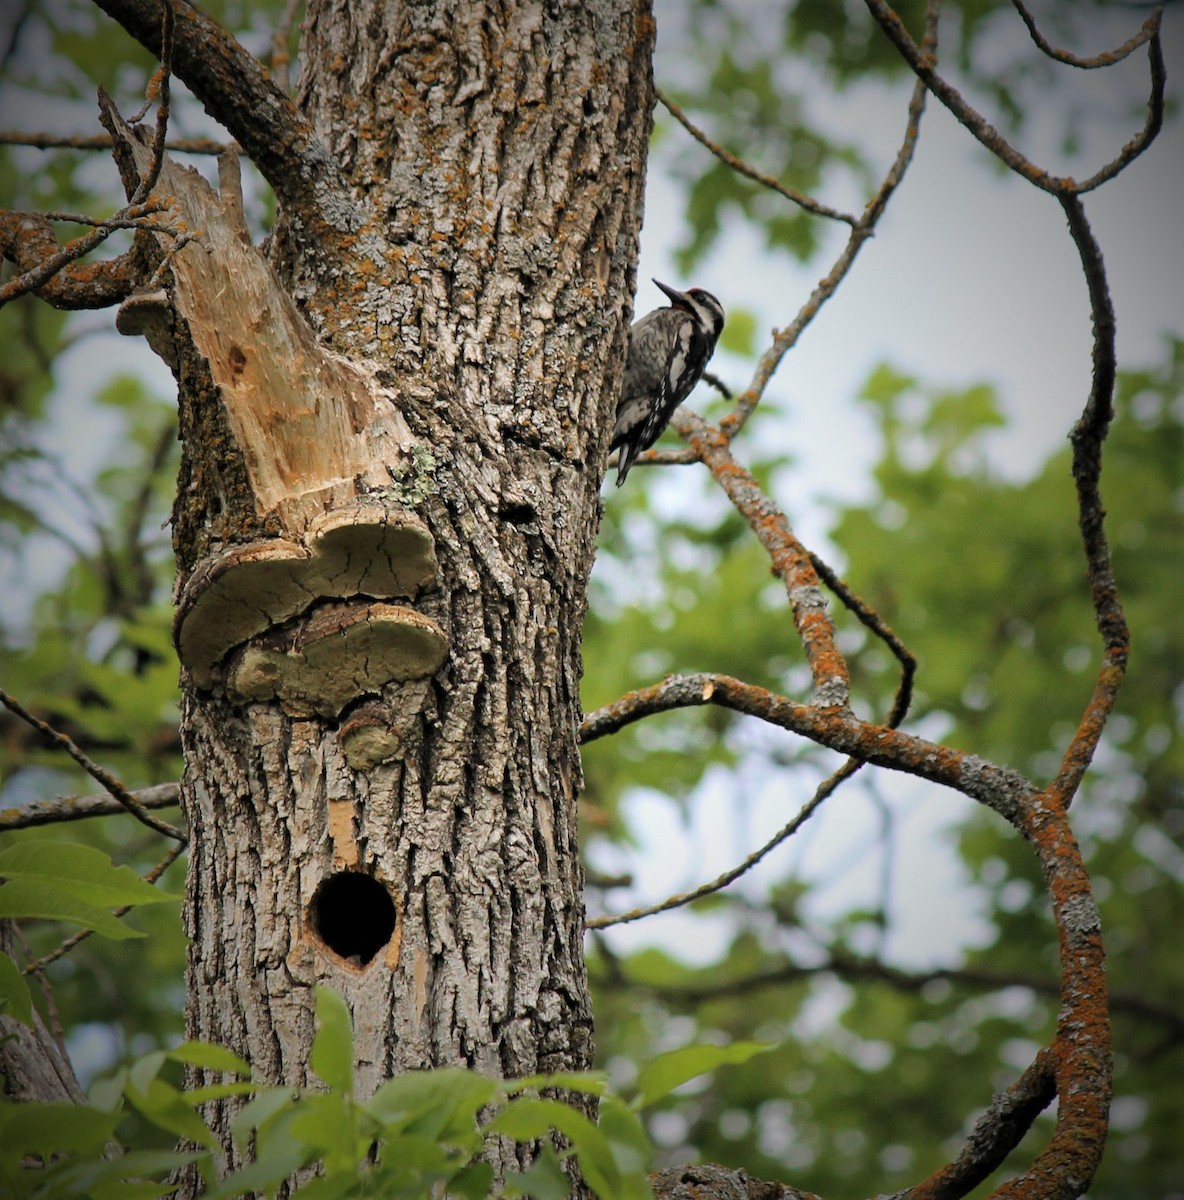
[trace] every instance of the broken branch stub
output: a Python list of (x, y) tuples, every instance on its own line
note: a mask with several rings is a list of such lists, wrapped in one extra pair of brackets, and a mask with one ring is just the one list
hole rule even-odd
[[(290, 536), (300, 537), (321, 513), (353, 500), (360, 490), (375, 492), (390, 486), (390, 467), (407, 461), (415, 441), (391, 392), (378, 384), (369, 368), (325, 350), (272, 268), (248, 238), (233, 161), (228, 159), (220, 168), (221, 194), (193, 169), (178, 165), (166, 154), (152, 195), (167, 198), (188, 240), (154, 234), (167, 263), (171, 282), (163, 294), (158, 290), (126, 302), (117, 326), (123, 333), (148, 335), (151, 346), (174, 366), (186, 344), (206, 363), (247, 474), (256, 515), (275, 518)], [(128, 125), (105, 97), (102, 110), (118, 146), (142, 172), (152, 159), (148, 132)], [(174, 311), (171, 326), (161, 308), (166, 302)]]

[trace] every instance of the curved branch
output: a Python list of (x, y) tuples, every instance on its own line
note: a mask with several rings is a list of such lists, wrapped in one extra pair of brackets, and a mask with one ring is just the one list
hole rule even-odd
[(1037, 26), (1034, 18), (1023, 0), (1013, 0), (1013, 4), (1024, 22), (1035, 45), (1047, 56), (1063, 64), (1082, 69), (1093, 69), (1111, 66), (1122, 60), (1154, 36), (1157, 31), (1162, 12), (1161, 7), (1145, 21), (1139, 32), (1114, 50), (1101, 53), (1092, 57), (1081, 57), (1062, 49), (1054, 48), (1044, 37)]
[[(260, 63), (230, 34), (184, 0), (169, 0), (175, 19), (173, 69), (208, 111), (237, 140), (285, 205), (313, 214), (321, 212), (314, 193), (318, 181), (328, 174), (329, 158), (315, 137), (312, 127), (282, 90), (269, 78)], [(96, 0), (97, 5), (154, 55), (159, 52), (161, 40), (160, 0)]]
[[(754, 716), (854, 758), (937, 782), (985, 804), (1007, 820), (1031, 843), (1045, 874), (1060, 943), (1062, 1004), (1053, 1049), (1056, 1065), (1057, 1123), (1050, 1142), (1028, 1169), (995, 1194), (1013, 1200), (1038, 1195), (1044, 1200), (1072, 1200), (1080, 1194), (1075, 1181), (1090, 1181), (1096, 1169), (1104, 1142), (1111, 1084), (1110, 1036), (1100, 920), (1082, 859), (1063, 805), (1039, 792), (1017, 773), (960, 751), (901, 731), (860, 721), (849, 709), (805, 706), (724, 675), (670, 676), (658, 684), (632, 692), (586, 718), (583, 741), (591, 741), (656, 712), (710, 703)], [(955, 1194), (921, 1185), (909, 1195), (931, 1197)], [(961, 1176), (968, 1168), (961, 1158), (953, 1167)]]
[(1078, 251), (1090, 296), (1093, 331), (1093, 373), (1091, 391), (1082, 414), (1069, 436), (1073, 452), (1072, 471), (1076, 487), (1080, 528), (1097, 627), (1103, 641), (1103, 655), (1092, 698), (1047, 792), (1066, 808), (1071, 804), (1114, 707), (1129, 657), (1130, 636), (1114, 575), (1104, 524), (1104, 511), (1099, 489), (1103, 446), (1113, 415), (1113, 397), (1116, 377), (1115, 320), (1101, 252), (1076, 195), (1060, 197)]
[(1148, 117), (1143, 129), (1125, 145), (1117, 157), (1081, 184), (1070, 177), (1054, 176), (1029, 159), (1013, 146), (968, 103), (958, 90), (937, 73), (933, 56), (913, 41), (899, 16), (884, 0), (864, 0), (874, 18), (909, 66), (923, 83), (976, 139), (1010, 169), (1044, 191), (1059, 195), (1084, 193), (1114, 177), (1141, 153), (1151, 143), (1162, 125), (1165, 77), (1160, 36), (1161, 8), (1148, 19), (1151, 30), (1147, 37), (1151, 67), (1152, 89), (1148, 104)]
[(901, 676), (891, 710), (885, 722), (890, 727), (895, 728), (900, 725), (911, 706), (914, 682), (918, 663), (915, 656), (882, 617), (847, 585), (827, 563), (811, 551), (810, 560), (819, 577), (840, 601), (872, 634), (886, 645), (900, 664)]
[[(956, 1200), (965, 1196), (1002, 1164), (1023, 1138), (1039, 1114), (1044, 1111), (1056, 1096), (1056, 1055), (1053, 1049), (1043, 1048), (1017, 1081), (1005, 1090), (996, 1094), (973, 1128), (958, 1157), (903, 1194), (911, 1200)], [(1064, 1191), (1026, 1193), (1049, 1200), (1055, 1195), (1070, 1195)], [(993, 1194), (992, 1200), (1001, 1195), (1001, 1191)], [(1072, 1191), (1074, 1198), (1081, 1193)]]

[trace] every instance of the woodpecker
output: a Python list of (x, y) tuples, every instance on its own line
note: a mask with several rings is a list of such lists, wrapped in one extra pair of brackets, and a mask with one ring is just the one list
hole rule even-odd
[(714, 295), (697, 287), (683, 293), (655, 279), (655, 283), (670, 299), (672, 305), (652, 311), (632, 325), (621, 399), (618, 404), (610, 449), (620, 449), (616, 486), (620, 487), (638, 454), (653, 444), (702, 375), (724, 325), (725, 317), (722, 305)]

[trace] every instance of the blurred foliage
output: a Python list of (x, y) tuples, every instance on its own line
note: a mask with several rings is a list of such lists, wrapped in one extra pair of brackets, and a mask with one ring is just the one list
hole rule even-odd
[[(973, 879), (988, 934), (951, 967), (997, 977), (1001, 985), (891, 973), (878, 958), (893, 920), (890, 902), (824, 918), (812, 884), (793, 873), (695, 905), (706, 936), (695, 961), (607, 936), (589, 940), (602, 1063), (627, 1086), (656, 1052), (698, 1039), (778, 1041), (777, 1050), (658, 1103), (648, 1129), (666, 1160), (715, 1159), (832, 1195), (885, 1193), (913, 1182), (954, 1151), (970, 1117), (1025, 1066), (1055, 1020), (1055, 940), (1029, 850), (996, 821), (973, 815), (947, 846)], [(176, 660), (169, 640), (171, 569), (166, 523), (176, 467), (171, 404), (120, 371), (132, 348), (94, 333), (110, 323), (24, 300), (0, 311), (0, 567), (6, 601), (0, 624), (0, 679), (133, 787), (178, 777)], [(953, 742), (1046, 779), (1089, 696), (1097, 657), (1065, 453), (1021, 483), (994, 474), (987, 445), (1001, 418), (990, 386), (937, 391), (885, 365), (868, 380), (862, 396), (884, 439), (872, 501), (835, 510), (833, 534), (853, 586), (879, 609), (922, 659), (912, 725), (937, 723)], [(1103, 483), (1117, 572), (1136, 642), (1129, 680), (1074, 817), (1101, 899), (1116, 1005), (1117, 1100), (1109, 1153), (1091, 1196), (1152, 1199), (1179, 1192), (1180, 991), (1184, 960), (1173, 954), (1184, 878), (1184, 780), (1180, 733), (1184, 647), (1178, 615), (1184, 450), (1184, 349), (1172, 343), (1162, 363), (1124, 373)], [(588, 710), (671, 670), (721, 670), (796, 696), (809, 686), (780, 587), (738, 516), (691, 469), (639, 470), (606, 507), (583, 652)], [(910, 79), (859, 3), (804, 0), (780, 9), (733, 0), (660, 5), (659, 82), (712, 137), (790, 185), (858, 208), (884, 156), (833, 132), (829, 103), (893, 87), (901, 114)], [(626, 860), (637, 794), (667, 797), (687, 820), (707, 780), (733, 779), (739, 825), (753, 773), (804, 797), (825, 772), (822, 751), (763, 739), (721, 709), (667, 715), (587, 748), (582, 809), (591, 859)], [(147, 939), (81, 944), (48, 970), (70, 1051), (86, 1077), (175, 1039), (182, 1026), (184, 945), (175, 901), (136, 914)], [(152, 61), (84, 0), (32, 5), (24, 37), (37, 53), (8, 55), (0, 82), (0, 127), (31, 127), (31, 111), (73, 132), (93, 132), (96, 81), (134, 108)], [(808, 260), (821, 244), (819, 225), (730, 174), (660, 111), (653, 163), (678, 175), (687, 201), (679, 267), (688, 273), (732, 224), (753, 223), (769, 247)], [(970, 0), (945, 6), (941, 58), (1001, 127), (1023, 121), (1053, 70), (1034, 49), (1001, 61), (995, 32), (1016, 15), (1004, 0)], [(107, 156), (0, 147), (0, 205), (102, 211), (120, 200)], [(9, 718), (0, 715), (0, 805), (98, 788)], [(81, 841), (143, 871), (166, 849), (128, 816), (4, 836), (4, 845), (49, 838)], [(891, 657), (834, 605), (862, 711), (885, 713), (897, 678)], [(1126, 37), (1082, 36), (1106, 5), (1054, 3), (1040, 13), (1051, 39), (1093, 52)], [(202, 5), (262, 54), (281, 3)], [(767, 453), (776, 414), (757, 414), (740, 445), (772, 492), (786, 462)], [(211, 132), (198, 107), (178, 88), (174, 132)], [(755, 318), (730, 319), (728, 350), (758, 353)], [(23, 928), (32, 956), (50, 951), (65, 934), (51, 922)], [(1067, 106), (1062, 141), (1072, 154), (1081, 110)], [(591, 891), (592, 910), (617, 909), (618, 891)], [(923, 5), (913, 0), (896, 7), (916, 35)], [(94, 447), (89, 462), (65, 453), (71, 434)], [(1039, 1135), (1024, 1143), (1011, 1166), (1038, 1150)], [(179, 866), (163, 882), (181, 890)]]
[[(793, 879), (765, 896), (750, 890), (713, 906), (732, 911), (736, 930), (718, 959), (692, 967), (654, 948), (621, 955), (601, 939), (590, 958), (605, 1063), (636, 1062), (673, 1022), (684, 1037), (787, 1039), (781, 1049), (678, 1105), (652, 1132), (673, 1162), (695, 1153), (830, 1195), (865, 1194), (904, 1187), (957, 1152), (967, 1119), (1021, 1071), (1051, 1034), (1056, 1014), (1056, 941), (1037, 865), (1025, 843), (987, 813), (964, 822), (951, 849), (968, 865), (992, 933), (944, 979), (894, 973), (868, 953), (867, 928), (892, 921), (891, 907), (824, 923), (812, 913), (810, 885)], [(1045, 780), (1055, 771), (1070, 731), (1089, 700), (1099, 656), (1076, 526), (1068, 450), (1056, 453), (1033, 478), (1016, 484), (992, 471), (985, 443), (1001, 418), (991, 389), (933, 390), (884, 366), (869, 379), (863, 394), (884, 439), (873, 501), (836, 509), (833, 536), (849, 565), (850, 584), (877, 608), (921, 659), (910, 728), (940, 718), (952, 743)], [(1158, 954), (1184, 919), (1184, 744), (1179, 733), (1184, 641), (1177, 613), (1184, 526), (1184, 342), (1172, 342), (1160, 366), (1122, 373), (1103, 479), (1117, 573), (1136, 647), (1115, 718), (1075, 807), (1075, 823), (1095, 880), (1107, 938), (1116, 1023), (1117, 1105), (1113, 1144), (1090, 1196), (1163, 1198), (1179, 1182), (1182, 1159), (1175, 1127), (1184, 1031), (1176, 1002), (1183, 968), (1178, 956)], [(757, 615), (761, 573), (754, 562), (747, 591), (715, 588), (716, 555), (745, 557), (727, 518), (702, 534), (700, 603), (663, 631), (664, 602), (649, 609), (669, 670), (708, 667), (720, 641), (739, 651), (728, 671), (768, 683), (770, 656), (793, 642), (768, 609), (758, 614), (767, 632), (744, 632)], [(883, 712), (896, 682), (889, 655), (861, 631), (847, 631), (857, 702)], [(637, 785), (665, 789), (685, 804), (690, 773), (645, 757), (641, 733), (615, 737), (619, 771)], [(712, 727), (700, 710), (688, 715), (683, 740), (725, 762), (733, 726)], [(614, 636), (625, 684), (633, 684), (630, 667), (653, 656)], [(609, 748), (593, 746), (590, 786), (629, 783), (600, 766)], [(1019, 1166), (1041, 1147), (1031, 1135), (1008, 1164)], [(586, 656), (609, 634), (593, 623)], [(709, 630), (697, 652), (681, 634)], [(630, 624), (640, 626), (646, 614), (630, 609)]]

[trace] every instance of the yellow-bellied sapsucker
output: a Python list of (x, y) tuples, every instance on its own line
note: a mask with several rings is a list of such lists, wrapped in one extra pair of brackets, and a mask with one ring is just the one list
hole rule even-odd
[(671, 306), (655, 310), (633, 323), (621, 397), (618, 405), (610, 450), (620, 448), (616, 485), (620, 487), (638, 454), (653, 444), (702, 375), (724, 325), (725, 317), (722, 305), (714, 295), (697, 287), (683, 293), (654, 279), (655, 284), (671, 299)]

